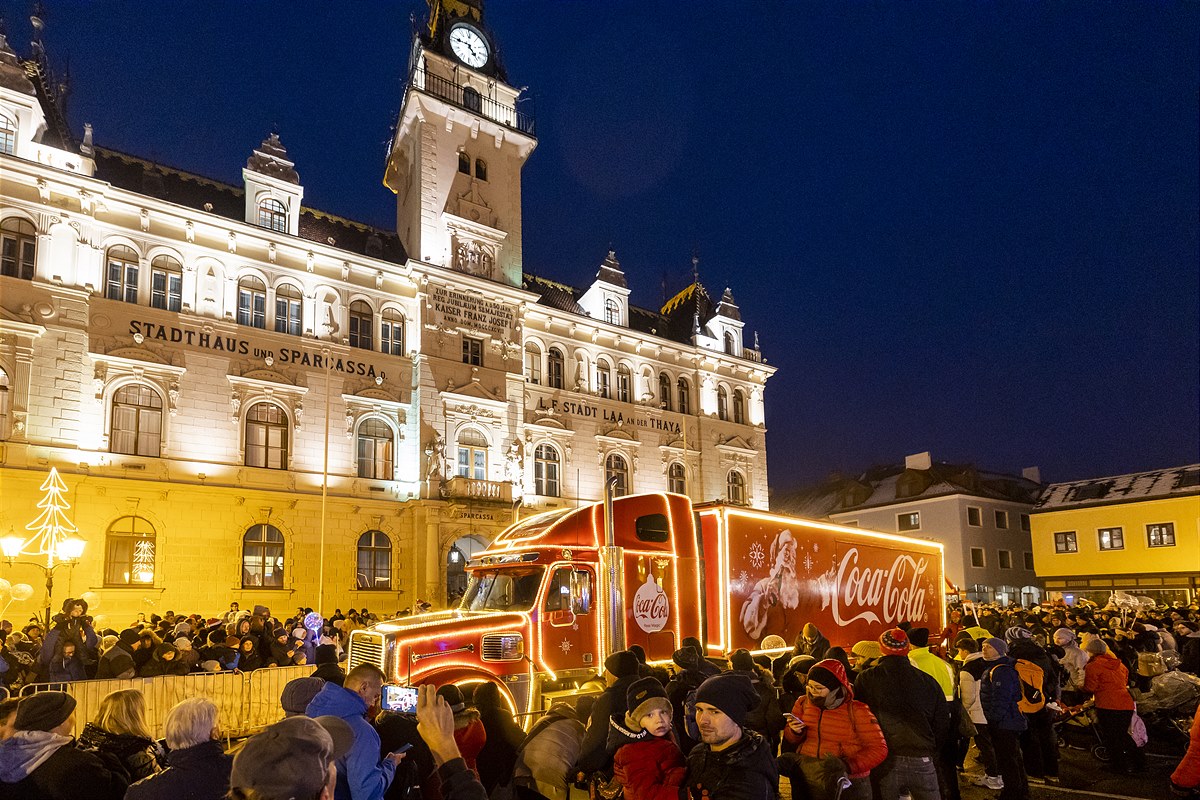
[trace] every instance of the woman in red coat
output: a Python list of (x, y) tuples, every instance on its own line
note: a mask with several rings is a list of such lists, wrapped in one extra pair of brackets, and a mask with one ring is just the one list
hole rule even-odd
[(1200, 708), (1198, 708), (1193, 720), (1190, 730), (1190, 741), (1188, 749), (1180, 763), (1172, 774), (1171, 781), (1174, 789), (1181, 795), (1185, 795), (1189, 791), (1194, 791), (1200, 788)]
[(1128, 732), (1135, 707), (1133, 699), (1128, 689), (1128, 670), (1122, 662), (1114, 656), (1102, 639), (1091, 639), (1084, 648), (1091, 655), (1085, 667), (1084, 690), (1093, 695), (1101, 738), (1113, 760), (1113, 770), (1120, 772), (1141, 771), (1145, 769), (1145, 755), (1134, 743)]
[(819, 759), (831, 754), (845, 762), (851, 786), (840, 795), (845, 800), (869, 800), (872, 796), (869, 773), (887, 758), (888, 747), (876, 718), (867, 705), (853, 699), (853, 691), (841, 663), (831, 658), (816, 663), (809, 671), (805, 694), (798, 699), (793, 708), (784, 735), (783, 751)]
[(473, 708), (468, 708), (461, 690), (453, 684), (447, 684), (437, 689), (437, 694), (444, 699), (453, 711), (455, 727), (454, 738), (468, 767), (477, 774), (477, 756), (486, 743), (486, 733), (478, 712)]

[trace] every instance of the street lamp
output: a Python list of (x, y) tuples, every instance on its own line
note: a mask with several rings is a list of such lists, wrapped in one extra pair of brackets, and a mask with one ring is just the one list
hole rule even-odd
[(19, 560), (22, 555), (36, 555), (23, 551), (25, 541), (18, 536), (8, 536), (0, 540), (0, 546), (5, 560), (9, 565), (24, 564), (35, 566), (42, 570), (46, 579), (46, 597), (45, 630), (49, 632), (51, 625), (53, 581), (55, 571), (64, 566), (74, 566), (81, 557), (86, 543), (83, 539), (75, 538), (65, 539), (59, 542), (55, 552), (47, 555), (45, 562), (37, 561)]

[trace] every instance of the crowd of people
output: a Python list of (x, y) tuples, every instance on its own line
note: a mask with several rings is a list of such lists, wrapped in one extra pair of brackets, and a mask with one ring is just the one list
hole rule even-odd
[[(1149, 699), (1169, 671), (1196, 683), (1200, 613), (1194, 608), (1140, 610), (1057, 608), (1043, 609), (953, 608), (942, 631), (907, 623), (844, 649), (809, 623), (791, 647), (780, 638), (764, 654), (738, 650), (718, 658), (696, 638), (685, 639), (668, 664), (650, 663), (637, 645), (608, 655), (595, 693), (585, 686), (573, 703), (557, 702), (525, 732), (499, 688), (491, 683), (419, 687), (415, 716), (379, 708), (386, 677), (375, 665), (361, 664), (343, 673), (339, 665), (287, 683), (279, 700), (285, 719), (225, 752), (217, 707), (202, 697), (184, 701), (167, 714), (163, 741), (146, 725), (145, 700), (136, 688), (108, 694), (78, 739), (73, 739), (75, 702), (67, 692), (43, 691), (0, 705), (0, 800), (8, 798), (310, 800), (481, 800), (567, 799), (572, 793), (613, 800), (775, 799), (785, 778), (794, 798), (809, 800), (957, 800), (966, 781), (998, 792), (998, 800), (1028, 800), (1030, 783), (1059, 783), (1058, 718), (1089, 705), (1114, 772), (1135, 773), (1146, 767), (1135, 721), (1135, 700)], [(270, 614), (229, 609), (228, 619), (208, 620), (187, 633), (207, 637), (218, 629), (233, 637), (249, 623), (247, 655), (261, 657)], [(1200, 712), (1194, 712), (1190, 748), (1171, 776), (1171, 790), (1183, 798), (1200, 788)], [(317, 625), (306, 608), (282, 626), (310, 623), (336, 655), (343, 630), (356, 623)], [(65, 625), (54, 630), (86, 649), (86, 607), (79, 614), (64, 606)], [(42, 646), (62, 655), (63, 643), (48, 636)], [(167, 617), (136, 628), (165, 629)]]

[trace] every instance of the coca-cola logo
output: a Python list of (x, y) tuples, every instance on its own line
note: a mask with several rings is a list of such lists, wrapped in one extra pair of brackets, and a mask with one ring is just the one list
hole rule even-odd
[(660, 586), (655, 582), (653, 576), (648, 576), (645, 583), (640, 587), (635, 595), (633, 603), (633, 612), (634, 620), (642, 630), (648, 633), (653, 633), (662, 630), (666, 625), (670, 610), (667, 596)]
[(889, 568), (859, 567), (859, 549), (850, 547), (828, 571), (818, 578), (818, 587), (822, 597), (822, 609), (831, 607), (835, 624), (846, 625), (860, 620), (870, 623), (894, 624), (905, 621), (920, 621), (926, 619), (926, 589), (918, 584), (929, 566), (926, 558), (918, 559), (909, 554), (898, 554)]

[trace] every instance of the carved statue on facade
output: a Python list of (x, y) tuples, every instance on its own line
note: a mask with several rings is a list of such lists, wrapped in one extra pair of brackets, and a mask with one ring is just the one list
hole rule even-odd
[(523, 448), (520, 439), (515, 438), (511, 443), (506, 458), (505, 474), (507, 479), (513, 486), (515, 491), (519, 492), (523, 484), (524, 473), (523, 468)]
[(460, 240), (457, 244), (455, 254), (454, 268), (472, 275), (490, 276), (494, 266), (494, 257), (490, 249), (477, 242)]
[(441, 434), (436, 434), (426, 450), (427, 458), (427, 479), (431, 481), (440, 480), (444, 476), (446, 452), (445, 441)]

